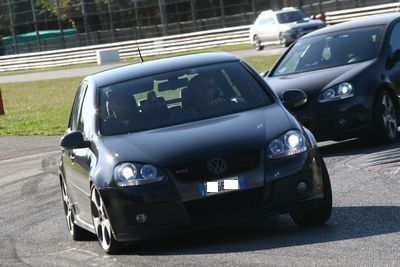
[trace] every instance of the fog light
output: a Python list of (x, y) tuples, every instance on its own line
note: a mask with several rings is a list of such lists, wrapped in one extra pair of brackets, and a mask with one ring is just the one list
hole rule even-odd
[(142, 213), (138, 214), (136, 216), (136, 221), (139, 223), (145, 223), (147, 220), (147, 215)]
[(308, 186), (307, 187), (307, 183), (303, 181), (302, 181), (298, 183), (297, 188), (298, 192), (302, 193), (306, 191)]
[(345, 120), (347, 119), (342, 118), (338, 120), (337, 120), (336, 124), (338, 127), (342, 127), (345, 126), (347, 121)]

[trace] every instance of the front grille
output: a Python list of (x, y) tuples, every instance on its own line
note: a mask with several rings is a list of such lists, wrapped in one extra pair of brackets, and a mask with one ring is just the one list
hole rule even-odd
[(178, 181), (183, 182), (204, 181), (211, 180), (224, 177), (228, 177), (232, 176), (254, 169), (259, 166), (260, 160), (260, 150), (245, 152), (229, 155), (222, 157), (227, 163), (227, 170), (223, 173), (216, 175), (209, 172), (207, 168), (207, 163), (209, 159), (203, 161), (193, 162), (186, 163), (173, 166), (168, 168), (171, 173)]
[(261, 188), (252, 189), (244, 191), (232, 192), (227, 193), (202, 199), (189, 201), (184, 203), (184, 205), (189, 216), (194, 219), (206, 219), (211, 217), (231, 215), (237, 213), (249, 211), (256, 208), (260, 207), (262, 205), (264, 198), (264, 187), (259, 187)]

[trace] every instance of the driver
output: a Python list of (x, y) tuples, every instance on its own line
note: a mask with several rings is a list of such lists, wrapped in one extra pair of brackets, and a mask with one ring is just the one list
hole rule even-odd
[(223, 104), (228, 102), (226, 98), (224, 98), (217, 86), (214, 76), (205, 74), (200, 74), (191, 80), (191, 85), (193, 88), (194, 105), (196, 110), (200, 113), (209, 113), (222, 108), (225, 105)]
[(107, 134), (127, 133), (131, 127), (133, 122), (140, 114), (137, 107), (135, 98), (131, 95), (121, 92), (113, 91), (108, 94), (107, 108), (108, 114), (107, 118), (103, 121), (103, 131)]

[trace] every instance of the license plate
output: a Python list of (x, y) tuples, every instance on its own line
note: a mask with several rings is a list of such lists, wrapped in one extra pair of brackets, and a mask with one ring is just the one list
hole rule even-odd
[(231, 178), (227, 178), (208, 182), (202, 183), (201, 183), (199, 187), (202, 198), (203, 197), (216, 194), (228, 192), (242, 189), (243, 185), (243, 183), (237, 178), (239, 177), (233, 177)]

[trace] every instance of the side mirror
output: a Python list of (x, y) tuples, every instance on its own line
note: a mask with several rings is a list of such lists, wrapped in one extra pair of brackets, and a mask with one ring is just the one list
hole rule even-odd
[(269, 73), (269, 71), (267, 71), (259, 73), (259, 75), (263, 78), (265, 78)]
[(70, 149), (85, 148), (90, 147), (91, 142), (90, 141), (86, 141), (83, 139), (83, 135), (82, 132), (78, 131), (73, 131), (63, 136), (60, 142), (60, 146), (65, 149)]
[(400, 61), (400, 49), (398, 49), (388, 58), (387, 65), (390, 69), (391, 68), (399, 61)]
[(298, 107), (305, 104), (307, 101), (307, 97), (304, 91), (296, 89), (290, 89), (292, 90), (288, 90), (284, 91), (281, 98), (284, 105), (287, 109), (290, 109)]
[(400, 61), (400, 49), (397, 49), (394, 53), (392, 59), (394, 63), (398, 63), (396, 62)]

